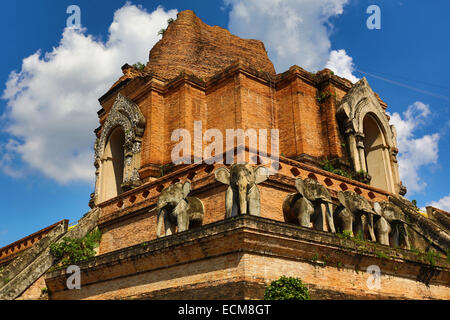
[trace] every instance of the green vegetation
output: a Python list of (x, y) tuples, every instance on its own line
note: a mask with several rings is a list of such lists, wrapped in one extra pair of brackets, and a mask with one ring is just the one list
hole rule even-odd
[(75, 264), (88, 259), (95, 256), (95, 252), (94, 248), (98, 247), (101, 238), (101, 234), (100, 229), (96, 228), (84, 237), (79, 239), (66, 237), (59, 243), (55, 243), (50, 246), (50, 252), (59, 262), (59, 266), (65, 266)]
[(324, 100), (330, 96), (330, 93), (329, 92), (323, 93), (325, 92), (321, 92), (316, 95), (316, 99), (318, 103), (322, 103)]
[(138, 70), (140, 70), (140, 71), (145, 69), (145, 65), (143, 63), (139, 62), (138, 62), (134, 64), (133, 63), (133, 67)]
[(363, 170), (361, 170), (357, 172), (353, 172), (341, 169), (335, 168), (332, 162), (333, 161), (328, 160), (328, 158), (325, 158), (322, 162), (321, 164), (323, 169), (330, 172), (344, 177), (364, 183), (368, 184), (370, 181), (370, 175), (366, 172)]
[(420, 250), (414, 247), (411, 247), (410, 251), (411, 251), (417, 255), (415, 256), (419, 256), (421, 254)]
[(389, 259), (389, 258), (384, 252), (379, 251), (375, 252), (375, 253), (378, 258)]
[(352, 232), (347, 230), (343, 230), (345, 231), (339, 231), (335, 234), (340, 238), (343, 239), (347, 239), (350, 240), (354, 237), (352, 237)]
[(355, 173), (357, 174), (354, 177), (354, 179), (363, 183), (369, 184), (368, 183), (370, 182), (371, 178), (371, 177), (366, 171), (362, 170), (359, 171)]
[(45, 287), (41, 289), (41, 294), (44, 295), (48, 293), (48, 289), (49, 288)]
[[(168, 29), (161, 29), (158, 31), (158, 35), (159, 35), (163, 36), (165, 32)], [(172, 24), (175, 20), (173, 18), (169, 18), (167, 21), (168, 25)]]
[(434, 250), (431, 248), (429, 248), (427, 252), (425, 254), (425, 259), (433, 268), (436, 264), (436, 259), (439, 258), (439, 254)]
[(310, 300), (308, 288), (304, 285), (300, 279), (292, 277), (287, 277), (283, 276), (277, 280), (272, 282), (266, 289), (264, 295), (264, 300)]
[(367, 248), (368, 241), (364, 240), (363, 234), (360, 230), (356, 236), (356, 237), (353, 236), (351, 231), (346, 230), (342, 231), (338, 229), (336, 234), (339, 238), (344, 239), (350, 240), (354, 242), (357, 245), (356, 250), (363, 252), (368, 252), (368, 246)]
[[(438, 258), (443, 260), (443, 259), (438, 252), (433, 249), (433, 248), (429, 247), (427, 251), (422, 251), (417, 248), (413, 247), (409, 250), (416, 254), (416, 256), (422, 260), (423, 262), (427, 262), (432, 266), (430, 267), (435, 267)], [(446, 250), (446, 261), (450, 263), (450, 248)]]
[(364, 241), (364, 237), (362, 232), (363, 231), (359, 230), (355, 238), (356, 239), (360, 241)]
[(411, 223), (412, 222), (410, 216), (407, 214), (405, 214), (405, 219), (407, 223)]

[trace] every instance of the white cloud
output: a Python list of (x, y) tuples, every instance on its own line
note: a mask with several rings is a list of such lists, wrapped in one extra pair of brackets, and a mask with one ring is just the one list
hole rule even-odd
[(348, 56), (345, 50), (341, 49), (342, 50), (332, 50), (330, 53), (329, 59), (325, 67), (333, 70), (336, 75), (343, 77), (349, 80), (355, 84), (359, 79), (352, 74), (354, 70), (354, 66), (352, 57)]
[(258, 39), (263, 41), (277, 72), (284, 72), (291, 66), (296, 64), (310, 71), (316, 71), (323, 68), (328, 64), (333, 68), (335, 73), (353, 80), (357, 79), (351, 75), (352, 67), (352, 59), (342, 50), (330, 52), (331, 48), (330, 33), (333, 27), (329, 19), (341, 15), (348, 0), (238, 0), (224, 0), (227, 5), (232, 5), (229, 20), (229, 28), (231, 32), (241, 37)]
[(427, 206), (431, 206), (436, 208), (441, 209), (445, 211), (450, 212), (450, 194), (437, 201), (433, 201), (427, 204)]
[(147, 62), (150, 48), (160, 39), (157, 31), (167, 26), (168, 18), (176, 18), (177, 10), (166, 11), (159, 7), (150, 14), (142, 8), (127, 4), (115, 12), (113, 21), (109, 28), (109, 37), (106, 43), (97, 40), (84, 29), (80, 31), (72, 28), (65, 28), (59, 45), (50, 52), (43, 55), (39, 51), (23, 60), (21, 71), (11, 72), (2, 97), (7, 100), (7, 111), (2, 117), (6, 131), (10, 136), (9, 143), (0, 149), (0, 165), (2, 170), (9, 175), (16, 176), (23, 174), (26, 168), (17, 165), (20, 158), (28, 166), (61, 183), (72, 181), (87, 181), (92, 182), (94, 177), (93, 160), (94, 129), (99, 125), (96, 111), (100, 108), (98, 100), (122, 74), (120, 68), (124, 63)]
[(423, 190), (426, 186), (419, 175), (419, 170), (421, 167), (437, 163), (438, 155), (438, 143), (440, 136), (438, 133), (430, 134), (419, 137), (415, 136), (414, 131), (426, 122), (425, 121), (431, 113), (430, 106), (418, 101), (409, 106), (403, 114), (395, 113), (391, 116), (391, 122), (395, 127), (397, 131), (397, 138), (399, 153), (398, 157), (400, 174), (402, 180), (404, 184), (408, 189), (408, 194), (413, 194)]

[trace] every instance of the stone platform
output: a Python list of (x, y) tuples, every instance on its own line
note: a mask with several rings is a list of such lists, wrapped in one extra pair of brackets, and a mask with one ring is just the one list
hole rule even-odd
[[(45, 280), (52, 299), (262, 299), (266, 285), (283, 275), (298, 277), (307, 285), (313, 299), (450, 299), (450, 267), (448, 262), (439, 258), (433, 267), (412, 251), (394, 248), (374, 243), (342, 238), (335, 234), (314, 230), (255, 216), (244, 215), (216, 222), (194, 229), (104, 254), (80, 264), (81, 272), (81, 290), (66, 290), (66, 270), (58, 270), (47, 274)], [(381, 274), (380, 288), (369, 289), (367, 284), (370, 274), (365, 271), (372, 265), (380, 266)]]

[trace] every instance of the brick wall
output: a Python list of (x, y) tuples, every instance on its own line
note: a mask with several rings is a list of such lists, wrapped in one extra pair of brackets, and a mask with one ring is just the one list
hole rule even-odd
[[(205, 211), (203, 226), (225, 219), (225, 195), (227, 186), (217, 182), (214, 177), (214, 170), (222, 165), (209, 166), (203, 165), (192, 165), (183, 169), (169, 174), (159, 179), (123, 194), (100, 205), (102, 209), (102, 213), (99, 224), (103, 234), (100, 246), (100, 254), (112, 251), (156, 239), (156, 211), (153, 210), (159, 194), (164, 188), (177, 181), (183, 182), (189, 180), (192, 184), (191, 196), (197, 197), (204, 203)], [(307, 178), (312, 177), (328, 188), (332, 196), (336, 198), (338, 191), (353, 190), (373, 202), (386, 200), (388, 194), (383, 191), (305, 164), (282, 158), (281, 163), (281, 168), (278, 174), (258, 186), (261, 196), (261, 216), (278, 221), (284, 222), (282, 203), (287, 195), (295, 191), (295, 177)]]
[[(295, 157), (302, 154), (307, 154), (314, 157), (343, 157), (345, 152), (342, 148), (339, 133), (339, 128), (335, 115), (336, 102), (348, 88), (333, 80), (331, 74), (326, 90), (334, 93), (326, 101), (319, 103), (316, 99), (321, 82), (314, 78), (306, 78), (306, 73), (295, 68), (282, 78), (277, 78), (255, 72), (244, 65), (238, 64), (209, 80), (193, 82), (188, 76), (180, 76), (177, 80), (158, 85), (144, 85), (141, 78), (133, 79), (123, 88), (112, 93), (101, 102), (105, 112), (101, 117), (100, 122), (104, 122), (118, 92), (120, 92), (138, 104), (147, 121), (142, 147), (141, 166), (158, 166), (171, 163), (171, 151), (178, 142), (171, 141), (172, 132), (176, 129), (185, 128), (191, 133), (193, 154), (194, 121), (202, 121), (203, 132), (211, 128), (219, 129), (225, 139), (227, 129), (267, 129), (276, 128), (280, 130), (280, 152), (288, 157)], [(202, 141), (203, 149), (207, 146), (208, 142)], [(153, 177), (159, 176), (154, 172)], [(224, 138), (224, 151), (226, 143)], [(270, 152), (270, 140), (268, 148)]]

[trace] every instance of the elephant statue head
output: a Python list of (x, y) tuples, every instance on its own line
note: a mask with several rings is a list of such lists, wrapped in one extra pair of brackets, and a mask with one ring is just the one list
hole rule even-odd
[(368, 200), (353, 191), (340, 191), (338, 194), (338, 198), (340, 205), (335, 212), (335, 221), (337, 221), (341, 230), (344, 231), (349, 231), (353, 234), (361, 233), (364, 238), (367, 238), (366, 234), (368, 234), (371, 241), (376, 241), (374, 230), (374, 215), (378, 218), (380, 217), (372, 208)]
[(296, 188), (298, 192), (307, 198), (311, 201), (316, 201), (321, 202), (332, 203), (332, 198), (326, 187), (325, 187), (316, 180), (311, 178), (307, 178), (303, 180), (297, 177), (296, 182)]
[(165, 230), (164, 235), (169, 235), (175, 232), (175, 227), (178, 227), (178, 232), (187, 231), (191, 225), (191, 227), (201, 225), (202, 223), (204, 212), (204, 207), (202, 202), (197, 198), (188, 196), (191, 190), (191, 186), (190, 182), (186, 182), (183, 184), (178, 182), (164, 189), (160, 194), (156, 205), (157, 217), (157, 238), (161, 237), (161, 231), (163, 223), (164, 223)]
[[(334, 223), (332, 213), (332, 204), (333, 204), (331, 196), (326, 187), (324, 186), (314, 179), (308, 177), (304, 180), (297, 178), (295, 182), (295, 185), (299, 195), (309, 201), (313, 208), (313, 212), (310, 216), (305, 212), (298, 212), (293, 215), (299, 217), (299, 215), (308, 215), (310, 218), (302, 216), (301, 220), (305, 221), (311, 218), (314, 220), (313, 226), (319, 230), (324, 230), (324, 216), (331, 232), (335, 233)], [(307, 222), (300, 224), (308, 224)]]
[(402, 247), (406, 249), (410, 249), (409, 237), (406, 228), (407, 223), (404, 212), (400, 208), (388, 201), (374, 203), (374, 209), (381, 217), (380, 222), (375, 224), (375, 231), (380, 243), (397, 247)]
[(223, 167), (218, 168), (215, 172), (215, 176), (216, 180), (229, 186), (226, 193), (226, 199), (225, 203), (226, 207), (226, 217), (231, 217), (240, 214), (249, 214), (259, 216), (260, 214), (260, 193), (256, 185), (268, 179), (268, 169), (262, 166), (254, 167), (249, 164), (233, 164), (230, 169)]

